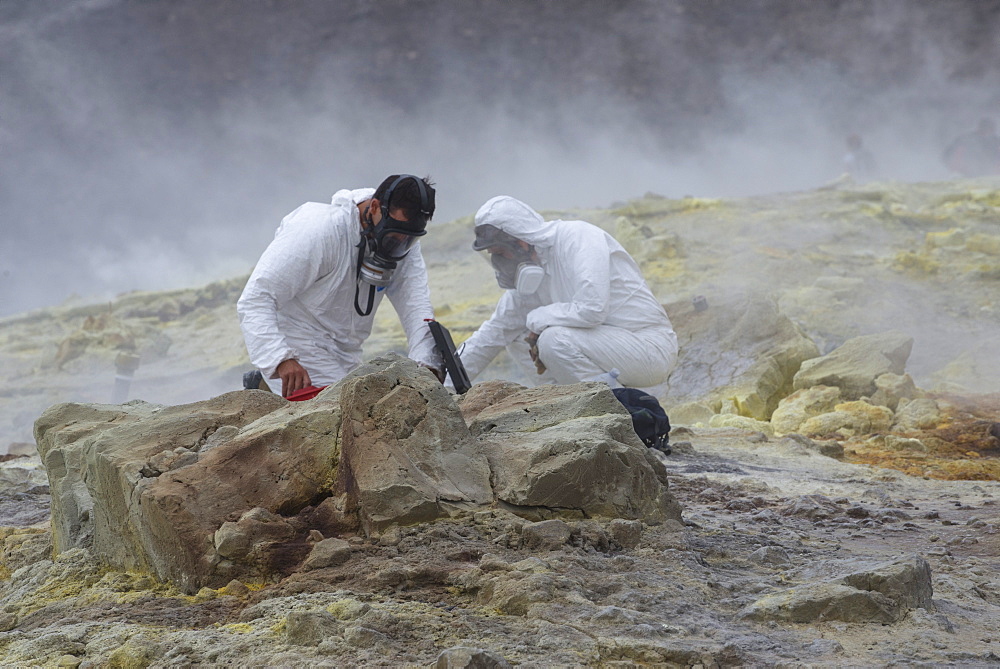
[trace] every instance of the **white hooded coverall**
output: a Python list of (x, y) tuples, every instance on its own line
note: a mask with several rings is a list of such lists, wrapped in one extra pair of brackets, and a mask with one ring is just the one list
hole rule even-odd
[(459, 353), (470, 378), (475, 378), (503, 348), (510, 346), (513, 356), (527, 359), (527, 349), (520, 342), (530, 331), (538, 334), (539, 357), (547, 369), (539, 381), (564, 384), (596, 379), (617, 367), (620, 384), (658, 393), (675, 365), (678, 350), (677, 339), (665, 310), (648, 287), (637, 264), (614, 238), (594, 225), (581, 221), (546, 221), (524, 202), (500, 195), (486, 202), (475, 215), (475, 226), (491, 225), (533, 246), (545, 275), (536, 293), (524, 296), (511, 289), (503, 294), (492, 316), (464, 343)]
[[(359, 316), (354, 308), (358, 246), (361, 237), (360, 214), (356, 205), (374, 196), (374, 189), (339, 190), (328, 205), (309, 201), (282, 219), (273, 240), (262, 255), (250, 277), (236, 306), (251, 362), (261, 370), (266, 379), (278, 379), (276, 368), (282, 362), (293, 357), (306, 369), (314, 386), (322, 386), (337, 382), (362, 362), (362, 345), (371, 333), (374, 317), (383, 295), (388, 296), (400, 319), (409, 343), (408, 357), (419, 363), (441, 369), (441, 362), (425, 319), (433, 318), (426, 270), (418, 241), (399, 263), (387, 288), (377, 290), (373, 308), (369, 316)], [(367, 304), (368, 284), (362, 284), (359, 300), (363, 310)], [(281, 380), (268, 384), (280, 394)]]

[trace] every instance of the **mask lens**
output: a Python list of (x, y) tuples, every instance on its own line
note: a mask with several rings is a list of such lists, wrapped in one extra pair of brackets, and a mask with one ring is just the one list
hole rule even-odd
[(482, 224), (475, 227), (475, 239), (473, 243), (473, 249), (477, 251), (485, 250), (490, 247), (499, 245), (510, 246), (515, 245), (516, 239), (493, 225), (487, 224)]
[(386, 258), (399, 259), (405, 257), (416, 240), (414, 236), (405, 233), (394, 231), (387, 231), (381, 238), (378, 247), (378, 253)]

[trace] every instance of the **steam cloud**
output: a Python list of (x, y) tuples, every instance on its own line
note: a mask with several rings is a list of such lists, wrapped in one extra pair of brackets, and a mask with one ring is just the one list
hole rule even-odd
[(672, 197), (744, 195), (815, 187), (840, 175), (845, 135), (860, 132), (888, 180), (947, 179), (940, 152), (952, 137), (999, 111), (996, 33), (1000, 2), (993, 0), (941, 3), (827, 0), (823, 2), (694, 0), (554, 3), (484, 1), (291, 2), (235, 1), (6, 0), (0, 7), (0, 45), (5, 73), (0, 84), (0, 316), (59, 302), (71, 294), (106, 299), (126, 290), (190, 286), (250, 271), (281, 217), (306, 200), (326, 201), (337, 188), (373, 185), (399, 170), (432, 175), (439, 185), (438, 222), (470, 214), (490, 196), (509, 193), (539, 208), (596, 207), (651, 191)]

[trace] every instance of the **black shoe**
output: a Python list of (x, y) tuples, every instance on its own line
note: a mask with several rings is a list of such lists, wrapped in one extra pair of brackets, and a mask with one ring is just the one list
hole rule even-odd
[(243, 374), (243, 389), (260, 389), (263, 382), (263, 376), (260, 370), (254, 369)]

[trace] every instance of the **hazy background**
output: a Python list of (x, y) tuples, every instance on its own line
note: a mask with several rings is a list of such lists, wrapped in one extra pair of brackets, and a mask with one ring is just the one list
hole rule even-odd
[(512, 194), (539, 208), (602, 206), (651, 191), (672, 197), (741, 195), (811, 188), (839, 176), (846, 134), (860, 132), (886, 178), (911, 181), (950, 178), (940, 156), (948, 142), (987, 115), (1000, 121), (1000, 0), (550, 0), (0, 0), (0, 316), (80, 297), (104, 300), (126, 290), (182, 287), (248, 272), (284, 215), (306, 200), (326, 201), (338, 188), (372, 186), (394, 171), (430, 174), (438, 183), (438, 222), (468, 215), (493, 194)]

